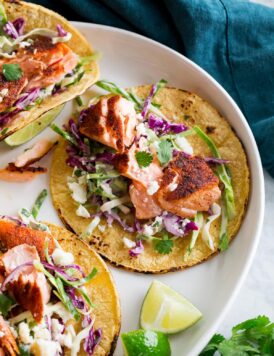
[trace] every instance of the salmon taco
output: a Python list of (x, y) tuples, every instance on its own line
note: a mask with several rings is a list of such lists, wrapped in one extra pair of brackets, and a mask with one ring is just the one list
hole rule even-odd
[(95, 84), (110, 92), (106, 95), (96, 97), (78, 118), (71, 119), (64, 128), (52, 127), (62, 138), (54, 153), (51, 171), (51, 190), (54, 204), (61, 218), (68, 227), (95, 248), (102, 256), (115, 265), (139, 272), (162, 273), (192, 266), (206, 260), (220, 250), (225, 250), (239, 229), (244, 215), (249, 193), (249, 171), (245, 153), (240, 141), (227, 121), (207, 102), (195, 94), (179, 89), (166, 87), (166, 82), (162, 80), (153, 86), (142, 86), (125, 90), (110, 82), (100, 81)]
[(99, 71), (95, 60), (95, 55), (86, 39), (62, 17), (47, 9), (37, 5), (20, 1), (12, 1), (4, 0), (0, 5), (0, 141), (38, 118), (44, 113), (68, 101), (82, 93), (97, 79)]
[(32, 212), (25, 209), (20, 210), (20, 218), (7, 216), (0, 216), (0, 241), (1, 245), (0, 268), (1, 283), (0, 300), (0, 354), (15, 356), (19, 355), (110, 355), (114, 351), (120, 327), (120, 314), (119, 303), (113, 280), (105, 264), (98, 254), (89, 248), (85, 243), (63, 228), (53, 225), (39, 222), (35, 217), (39, 207), (39, 200)]

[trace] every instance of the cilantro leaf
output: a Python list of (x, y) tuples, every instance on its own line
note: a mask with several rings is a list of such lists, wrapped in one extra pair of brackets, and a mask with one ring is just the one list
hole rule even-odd
[(2, 68), (3, 74), (6, 80), (9, 81), (13, 81), (17, 80), (21, 78), (23, 73), (21, 67), (19, 66), (20, 65), (15, 63), (13, 64), (3, 64)]
[(148, 167), (151, 163), (153, 159), (153, 156), (149, 153), (145, 151), (140, 151), (135, 154), (135, 156), (136, 160), (140, 168), (141, 167)]
[(225, 340), (225, 338), (223, 335), (219, 334), (215, 334), (211, 339), (208, 344), (200, 354), (200, 356), (214, 356), (214, 355), (218, 348), (218, 346), (221, 342)]
[(172, 157), (172, 149), (173, 147), (171, 142), (167, 140), (164, 140), (160, 142), (159, 147), (157, 153), (158, 158), (161, 164), (162, 165), (163, 165), (170, 161)]
[(200, 354), (200, 356), (213, 356), (217, 351), (220, 356), (241, 356), (258, 355), (267, 356), (274, 355), (274, 323), (271, 322), (267, 316), (257, 316), (259, 317), (247, 320), (235, 326), (232, 330), (232, 336), (226, 340), (222, 335), (214, 335), (208, 344)]
[(7, 295), (3, 294), (0, 294), (0, 311), (3, 316), (6, 317), (12, 305), (16, 304), (15, 303), (13, 299)]
[(157, 240), (159, 239), (153, 241), (154, 247), (154, 248), (158, 253), (163, 254), (168, 254), (172, 251), (174, 244), (173, 240), (167, 239), (163, 239)]

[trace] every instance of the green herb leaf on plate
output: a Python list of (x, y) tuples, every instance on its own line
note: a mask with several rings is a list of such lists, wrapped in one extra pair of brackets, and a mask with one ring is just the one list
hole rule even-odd
[(154, 248), (158, 253), (163, 254), (168, 254), (172, 251), (174, 244), (173, 240), (162, 238), (164, 239), (157, 239), (153, 240)]
[(15, 302), (12, 298), (5, 294), (1, 293), (0, 296), (0, 311), (3, 316), (6, 317), (10, 309), (15, 303)]
[(171, 142), (167, 140), (164, 140), (160, 142), (159, 147), (157, 153), (158, 158), (162, 166), (163, 165), (164, 165), (170, 161), (172, 157), (172, 151), (173, 147)]
[(22, 77), (23, 73), (21, 67), (19, 66), (20, 65), (15, 63), (13, 64), (3, 64), (2, 67), (3, 74), (6, 80), (9, 81), (14, 81), (18, 80)]
[(140, 151), (135, 154), (135, 156), (136, 160), (139, 166), (139, 167), (143, 168), (144, 167), (148, 167), (151, 163), (153, 159), (153, 156), (149, 153), (145, 151)]

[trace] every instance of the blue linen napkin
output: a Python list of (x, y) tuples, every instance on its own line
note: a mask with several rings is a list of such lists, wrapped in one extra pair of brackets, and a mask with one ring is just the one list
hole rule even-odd
[(35, 2), (57, 11), (71, 20), (81, 20), (114, 26), (141, 33), (180, 51), (207, 71), (226, 89), (239, 105), (248, 120), (257, 142), (264, 166), (274, 178), (274, 9), (246, 0), (107, 0), (61, 0), (57, 2), (53, 0), (32, 0)]

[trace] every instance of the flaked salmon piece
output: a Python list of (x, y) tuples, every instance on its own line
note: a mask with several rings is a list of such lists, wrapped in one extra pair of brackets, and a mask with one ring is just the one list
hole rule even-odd
[(8, 275), (17, 267), (28, 262), (32, 262), (35, 260), (40, 260), (37, 250), (35, 246), (31, 246), (27, 244), (21, 244), (10, 249), (0, 257), (0, 259), (4, 268), (6, 276), (7, 275)]
[[(44, 315), (45, 305), (50, 301), (50, 288), (43, 273), (37, 271), (34, 266), (25, 266), (21, 269), (19, 269), (13, 273), (12, 278), (7, 284), (6, 288), (10, 294), (14, 297), (17, 302), (27, 310), (31, 311), (34, 318), (38, 323), (42, 321)], [(7, 276), (18, 267), (28, 262), (32, 262), (39, 259), (39, 256), (36, 247), (25, 244), (21, 244), (10, 249), (3, 255), (1, 257)]]
[(57, 83), (63, 79), (64, 75), (68, 73), (73, 70), (76, 66), (78, 62), (78, 58), (75, 54), (70, 48), (65, 45), (62, 49), (63, 49), (62, 57), (56, 62), (46, 67), (42, 72), (38, 73), (36, 77), (29, 81), (27, 88), (29, 90), (39, 87), (40, 88), (44, 88), (53, 84)]
[(47, 169), (43, 167), (16, 167), (13, 163), (9, 163), (7, 167), (3, 169), (0, 170), (0, 180), (11, 182), (22, 183), (33, 180), (35, 178), (39, 175), (47, 172)]
[(123, 175), (131, 179), (140, 183), (146, 188), (154, 181), (158, 181), (162, 177), (163, 173), (156, 156), (148, 167), (139, 167), (138, 163), (137, 163), (135, 155), (138, 151), (136, 144), (134, 144), (123, 153), (115, 155), (114, 162), (115, 168)]
[(149, 219), (157, 216), (161, 214), (162, 210), (158, 204), (154, 196), (152, 195), (148, 195), (146, 188), (141, 184), (137, 182), (133, 181), (129, 188), (129, 194), (132, 202), (135, 208), (135, 214), (137, 219)]
[(33, 44), (28, 47), (19, 49), (15, 58), (9, 59), (4, 61), (0, 61), (0, 65), (4, 63), (11, 64), (16, 63), (20, 65), (24, 75), (28, 81), (25, 89), (30, 90), (36, 88), (44, 88), (60, 81), (64, 76), (75, 68), (78, 62), (78, 56), (64, 43), (59, 43), (53, 44), (51, 38), (43, 36), (38, 36), (33, 39)]
[(158, 202), (162, 209), (183, 217), (193, 217), (197, 211), (208, 211), (211, 205), (219, 199), (221, 195), (221, 192), (218, 186), (219, 180), (217, 176), (215, 176), (212, 170), (202, 158), (193, 156), (186, 156), (179, 153), (164, 171), (164, 174), (161, 180), (160, 187), (156, 195)]
[(18, 156), (15, 162), (14, 163), (15, 166), (19, 168), (28, 166), (33, 163), (38, 161), (48, 153), (52, 148), (55, 144), (55, 142), (50, 141), (46, 139), (42, 139), (38, 141), (31, 147)]
[(117, 95), (109, 98), (103, 98), (95, 105), (89, 108), (83, 120), (80, 124), (80, 132), (89, 138), (113, 148), (119, 152), (123, 152), (126, 148), (131, 145), (134, 140), (135, 134), (135, 128), (137, 123), (136, 114), (134, 107), (134, 104), (125, 99)]
[(0, 316), (0, 335), (1, 333), (0, 340), (0, 356), (2, 351), (2, 355), (17, 356), (15, 355), (19, 354), (19, 350), (14, 336), (11, 331), (8, 325), (1, 315)]
[(44, 231), (34, 230), (28, 227), (19, 226), (14, 222), (4, 219), (0, 219), (0, 248), (2, 251), (6, 251), (16, 246), (23, 244), (27, 244), (33, 246), (35, 246), (41, 259), (41, 260), (45, 260), (45, 255), (46, 241), (48, 241), (48, 245), (49, 255), (54, 251), (55, 245), (52, 235)]
[(0, 75), (0, 112), (3, 112), (11, 107), (15, 102), (18, 98), (18, 97), (26, 86), (28, 82), (27, 76), (23, 76), (19, 79), (14, 81), (6, 81), (3, 75), (1, 73)]

